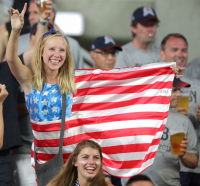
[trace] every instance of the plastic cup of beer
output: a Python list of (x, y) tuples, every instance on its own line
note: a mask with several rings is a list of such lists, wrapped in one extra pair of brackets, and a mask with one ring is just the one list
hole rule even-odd
[(39, 11), (41, 13), (41, 15), (44, 11), (49, 10), (51, 9), (47, 7), (46, 4), (46, 2), (49, 0), (38, 0), (38, 3), (37, 3)]
[(177, 108), (185, 108), (187, 113), (188, 111), (189, 104), (190, 98), (190, 90), (187, 90), (187, 88), (182, 88), (184, 89), (180, 89), (182, 90), (180, 91), (182, 95), (183, 96), (179, 97), (178, 101)]
[(185, 148), (181, 146), (182, 141), (183, 141), (185, 136), (185, 132), (183, 131), (178, 132), (180, 131), (172, 131), (174, 130), (170, 131), (170, 135), (171, 145), (172, 154), (177, 155), (183, 155), (183, 151), (179, 150), (181, 149)]

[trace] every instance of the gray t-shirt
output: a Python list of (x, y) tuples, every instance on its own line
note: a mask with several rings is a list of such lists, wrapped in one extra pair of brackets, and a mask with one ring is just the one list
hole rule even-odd
[(83, 64), (84, 66), (83, 59), (81, 52), (81, 49), (79, 44), (76, 40), (71, 37), (67, 36), (68, 42), (69, 40), (70, 47), (74, 61), (75, 65), (75, 69), (83, 69)]
[(115, 68), (129, 67), (134, 66), (140, 66), (151, 63), (155, 63), (163, 61), (160, 58), (160, 49), (157, 47), (153, 45), (152, 46), (151, 50), (147, 51), (144, 51), (137, 48), (130, 42), (128, 43), (122, 46), (123, 50), (122, 52), (119, 52), (119, 54), (117, 57)]
[[(197, 118), (196, 116), (196, 112), (198, 109), (198, 104), (200, 104), (200, 81), (197, 79), (192, 78), (185, 75), (181, 78), (181, 80), (190, 84), (192, 86), (188, 88), (181, 88), (183, 89), (190, 90), (190, 100), (188, 110), (188, 114), (189, 118), (191, 121), (194, 127), (198, 137), (198, 149), (200, 153), (200, 123)], [(197, 168), (193, 169), (186, 168), (185, 166), (181, 166), (181, 171), (185, 172), (189, 172), (198, 173), (200, 174), (200, 156), (199, 159)]]
[[(188, 139), (188, 145), (187, 152), (195, 154), (198, 154), (197, 145), (197, 137), (193, 126), (190, 120), (185, 116), (177, 112), (172, 109), (170, 109), (166, 125), (166, 127), (164, 130), (156, 155), (155, 159), (152, 166), (150, 167), (142, 173), (150, 177), (156, 186), (180, 186), (180, 178), (179, 174), (180, 168), (180, 161), (177, 155), (172, 155), (171, 151), (170, 140), (170, 131), (179, 129), (184, 130), (185, 134)], [(129, 179), (122, 179), (122, 185), (124, 186), (128, 180)]]
[(183, 72), (183, 74), (193, 78), (195, 78), (199, 80), (200, 80), (200, 58), (197, 58), (195, 59), (189, 63), (188, 64), (186, 67), (186, 68)]

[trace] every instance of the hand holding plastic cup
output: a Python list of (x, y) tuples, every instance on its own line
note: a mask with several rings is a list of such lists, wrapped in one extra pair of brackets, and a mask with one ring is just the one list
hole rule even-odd
[(47, 10), (51, 10), (50, 9), (47, 5), (47, 1), (49, 0), (37, 0), (37, 3), (39, 11), (41, 14), (45, 11)]
[[(186, 88), (182, 89), (181, 88), (181, 92), (182, 96), (180, 98), (179, 96), (178, 104), (176, 108), (181, 108), (179, 109), (178, 113), (179, 111), (181, 114), (181, 110), (183, 110), (183, 114), (185, 114), (185, 112), (188, 113), (188, 110), (190, 98), (190, 90), (189, 90)], [(185, 109), (180, 109), (183, 108)]]
[(181, 142), (185, 140), (185, 132), (182, 130), (170, 130), (170, 134), (171, 146), (172, 154), (177, 155), (184, 155), (184, 152), (180, 150), (183, 149), (184, 149), (184, 147), (180, 145), (183, 143)]

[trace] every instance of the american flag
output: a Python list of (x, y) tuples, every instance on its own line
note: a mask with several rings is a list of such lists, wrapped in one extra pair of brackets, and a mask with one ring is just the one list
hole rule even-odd
[[(66, 128), (64, 136), (63, 155), (64, 160), (67, 160), (77, 143), (84, 139), (89, 139), (93, 140), (101, 145), (103, 152), (103, 170), (114, 176), (127, 178), (140, 173), (153, 164), (161, 136), (167, 121), (171, 91), (174, 74), (170, 67), (175, 65), (175, 63), (155, 63), (138, 67), (133, 67), (118, 69), (114, 69), (109, 71), (97, 69), (76, 70), (75, 74), (75, 78), (77, 89), (77, 94), (73, 96), (72, 116), (66, 119)], [(51, 128), (51, 132), (47, 131), (40, 131), (40, 136), (47, 136), (40, 140), (44, 147), (46, 152), (45, 156), (38, 151), (36, 157), (44, 162), (49, 160), (55, 156), (58, 151), (60, 123), (62, 121), (58, 120), (47, 126)], [(40, 122), (31, 121), (33, 125), (39, 125)], [(44, 125), (45, 121), (41, 122)]]

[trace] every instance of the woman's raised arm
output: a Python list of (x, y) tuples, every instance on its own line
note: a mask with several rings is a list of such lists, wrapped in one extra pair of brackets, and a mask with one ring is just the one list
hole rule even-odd
[(11, 25), (12, 29), (8, 43), (6, 51), (6, 58), (9, 66), (13, 74), (23, 88), (26, 94), (31, 84), (31, 76), (33, 76), (33, 73), (30, 68), (29, 68), (22, 64), (22, 63), (19, 57), (18, 56), (18, 38), (20, 34), (22, 28), (24, 24), (24, 15), (26, 11), (27, 5), (27, 3), (25, 3), (22, 11), (20, 14), (18, 10), (11, 8), (8, 11), (9, 14), (11, 19)]

